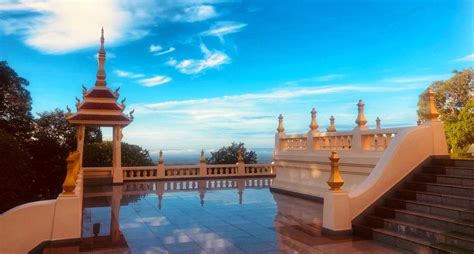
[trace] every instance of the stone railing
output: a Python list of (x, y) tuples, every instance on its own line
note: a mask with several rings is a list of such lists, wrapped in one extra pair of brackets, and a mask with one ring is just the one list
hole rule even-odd
[(337, 131), (334, 123), (335, 119), (331, 115), (330, 122), (330, 127), (325, 131), (319, 131), (316, 116), (316, 110), (311, 111), (311, 118), (310, 130), (305, 134), (285, 134), (283, 126), (283, 115), (279, 116), (279, 126), (275, 138), (275, 154), (280, 154), (288, 152), (293, 153), (310, 153), (322, 151), (329, 151), (333, 150), (359, 152), (380, 152), (385, 150), (397, 133), (405, 128), (386, 128), (382, 129), (380, 125), (380, 119), (377, 117), (375, 129), (369, 129), (366, 125), (367, 121), (365, 120), (364, 109), (364, 103), (359, 100), (358, 107), (357, 125), (352, 131)]
[(81, 154), (77, 151), (71, 153), (67, 159), (67, 174), (63, 186), (63, 191), (55, 200), (47, 200), (28, 203), (15, 207), (0, 215), (0, 253), (27, 253), (42, 242), (52, 240), (76, 239), (81, 237), (82, 215), (83, 189), (83, 175), (80, 162)]
[[(207, 164), (202, 150), (200, 162), (201, 163), (193, 165), (164, 165), (163, 153), (160, 150), (160, 158), (157, 166), (146, 166), (122, 167), (124, 180), (169, 179), (197, 178), (232, 177), (263, 176), (274, 176), (275, 174), (274, 168), (272, 164), (245, 164), (242, 158), (235, 164)], [(94, 169), (87, 168), (87, 172), (93, 172)]]

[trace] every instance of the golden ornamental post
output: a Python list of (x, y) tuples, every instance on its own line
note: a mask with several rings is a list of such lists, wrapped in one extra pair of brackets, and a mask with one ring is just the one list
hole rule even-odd
[(158, 165), (159, 164), (163, 164), (164, 163), (163, 152), (164, 151), (160, 150), (159, 155)]
[(425, 118), (429, 121), (438, 121), (439, 114), (435, 106), (435, 94), (433, 90), (429, 87), (425, 95), (425, 102), (426, 102), (428, 107), (425, 113)]
[(241, 150), (240, 149), (237, 153), (237, 161), (239, 162), (243, 162), (244, 161), (243, 154)]
[(69, 153), (67, 160), (66, 158), (67, 164), (67, 172), (66, 177), (63, 183), (63, 193), (66, 194), (73, 194), (76, 186), (75, 178), (74, 174), (77, 158), (74, 157), (77, 157), (75, 153)]
[(333, 191), (341, 191), (341, 188), (344, 183), (344, 182), (339, 171), (339, 162), (340, 158), (336, 151), (332, 151), (331, 156), (330, 155), (329, 159), (331, 162), (331, 173), (329, 179), (326, 183), (331, 187), (330, 190)]
[(367, 121), (364, 112), (364, 107), (365, 105), (362, 100), (359, 100), (358, 105), (357, 103), (358, 111), (358, 115), (355, 122), (357, 124), (357, 128), (362, 129), (367, 129), (366, 125), (367, 123)]
[(200, 163), (206, 163), (206, 159), (204, 154), (204, 150), (202, 148), (200, 156)]
[(376, 120), (376, 129), (381, 129), (381, 121), (379, 117), (377, 117)]

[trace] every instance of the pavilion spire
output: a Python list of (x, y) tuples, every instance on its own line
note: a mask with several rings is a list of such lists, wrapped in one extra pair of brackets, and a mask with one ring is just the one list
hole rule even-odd
[(102, 26), (100, 40), (101, 44), (100, 48), (98, 52), (98, 70), (96, 75), (96, 79), (95, 86), (106, 86), (106, 79), (105, 66), (106, 53), (104, 47), (104, 31)]

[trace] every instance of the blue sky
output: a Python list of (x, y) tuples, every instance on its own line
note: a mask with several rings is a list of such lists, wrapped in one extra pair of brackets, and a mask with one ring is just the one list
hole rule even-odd
[(81, 96), (81, 85), (93, 86), (97, 67), (95, 56), (99, 46), (100, 27), (104, 26), (107, 56), (106, 66), (108, 86), (112, 88), (121, 87), (121, 95), (127, 97), (127, 110), (136, 109), (135, 121), (124, 130), (124, 141), (141, 145), (155, 153), (158, 149), (188, 151), (217, 148), (234, 141), (243, 141), (251, 148), (272, 148), (278, 113), (283, 113), (288, 134), (307, 132), (312, 106), (317, 109), (320, 128), (327, 128), (330, 115), (335, 115), (337, 129), (351, 129), (354, 125), (357, 101), (362, 98), (366, 104), (366, 115), (371, 126), (375, 125), (375, 117), (380, 116), (383, 126), (403, 126), (415, 124), (418, 94), (433, 81), (449, 78), (452, 70), (472, 67), (474, 59), (474, 1), (203, 1), (46, 1), (1, 1), (0, 6), (0, 59), (5, 60), (22, 76), (29, 80), (34, 112), (74, 106), (74, 96)]

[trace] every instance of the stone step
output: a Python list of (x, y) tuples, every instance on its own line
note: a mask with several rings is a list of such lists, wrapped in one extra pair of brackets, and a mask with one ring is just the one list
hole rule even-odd
[(419, 239), (419, 238), (391, 231), (386, 229), (380, 228), (373, 229), (373, 239), (379, 241), (411, 251), (415, 253), (431, 253), (448, 254), (446, 253), (472, 254), (472, 252), (464, 249), (460, 249), (452, 246), (441, 244), (432, 244), (428, 241)]
[(405, 188), (417, 191), (422, 191), (431, 192), (456, 196), (460, 196), (474, 198), (474, 187), (463, 186), (446, 184), (431, 183), (410, 181), (404, 184)]
[(466, 176), (451, 175), (441, 174), (432, 174), (422, 173), (418, 173), (414, 175), (414, 180), (418, 182), (426, 182), (443, 184), (460, 185), (458, 186), (474, 187), (474, 177)]
[(433, 226), (443, 229), (447, 231), (454, 231), (474, 235), (474, 221), (466, 220), (458, 220), (442, 216), (439, 216), (401, 209), (393, 209), (388, 207), (384, 207), (376, 207), (375, 211), (375, 215), (385, 218), (389, 218), (399, 220), (401, 221), (428, 227)]
[(458, 232), (447, 232), (441, 229), (432, 227), (428, 227), (402, 221), (394, 219), (390, 219), (378, 217), (373, 215), (368, 215), (367, 219), (381, 221), (377, 224), (383, 224), (383, 228), (394, 232), (418, 238), (424, 241), (427, 241), (431, 243), (444, 244), (460, 248), (467, 250), (474, 251), (474, 235), (465, 234)]
[(443, 194), (438, 193), (417, 191), (405, 189), (396, 190), (396, 197), (408, 200), (415, 200), (428, 203), (435, 204), (457, 207), (463, 208), (474, 209), (474, 200), (473, 198)]
[(407, 200), (395, 198), (387, 198), (385, 201), (386, 206), (391, 208), (398, 209), (404, 209), (435, 215), (441, 216), (445, 216), (451, 218), (461, 220), (470, 220), (474, 221), (474, 210), (472, 209), (449, 206), (413, 200)]
[(432, 174), (448, 175), (457, 176), (461, 176), (474, 177), (474, 170), (473, 168), (459, 167), (455, 167), (435, 166), (425, 166), (421, 169), (423, 173)]
[(433, 159), (432, 161), (432, 165), (443, 166), (448, 166), (463, 167), (467, 167), (474, 168), (474, 160), (462, 160), (444, 159)]

